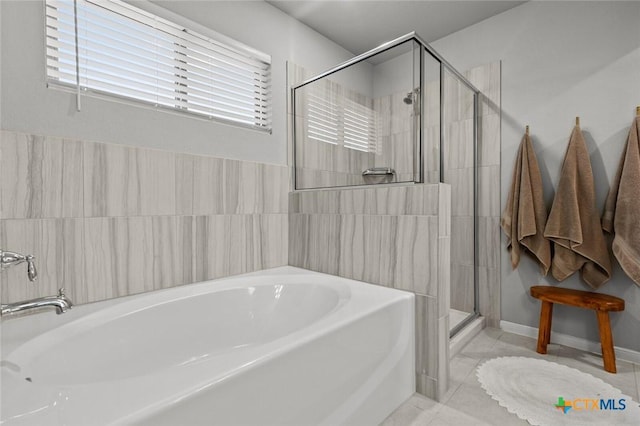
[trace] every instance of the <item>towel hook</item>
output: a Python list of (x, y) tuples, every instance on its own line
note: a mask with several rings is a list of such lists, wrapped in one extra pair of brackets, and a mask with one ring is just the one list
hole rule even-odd
[(528, 135), (529, 135), (529, 131), (530, 129), (529, 125), (526, 125), (525, 128), (525, 134)]
[(640, 116), (640, 106), (637, 106), (636, 109), (636, 115), (639, 116)]
[(580, 126), (580, 117), (578, 116), (576, 116), (575, 122), (576, 126)]

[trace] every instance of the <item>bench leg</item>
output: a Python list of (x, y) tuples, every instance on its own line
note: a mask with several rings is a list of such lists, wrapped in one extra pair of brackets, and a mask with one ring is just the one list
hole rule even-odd
[(612, 373), (616, 373), (616, 369), (615, 354), (613, 346), (613, 342), (610, 323), (609, 312), (597, 310), (597, 314), (599, 330), (605, 371)]
[(547, 354), (547, 346), (550, 341), (551, 329), (552, 321), (553, 303), (545, 301), (542, 301), (539, 325), (539, 330), (537, 346), (537, 352), (541, 354)]

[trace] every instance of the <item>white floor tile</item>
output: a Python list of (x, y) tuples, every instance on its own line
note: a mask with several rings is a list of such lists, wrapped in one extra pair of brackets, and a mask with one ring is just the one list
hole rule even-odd
[(415, 394), (386, 419), (382, 426), (438, 426), (481, 425), (529, 425), (503, 408), (482, 389), (475, 373), (477, 366), (485, 360), (501, 356), (525, 356), (545, 359), (574, 368), (600, 378), (633, 398), (636, 402), (640, 401), (640, 365), (617, 360), (617, 375), (604, 371), (601, 356), (551, 343), (545, 356), (536, 352), (536, 339), (503, 332), (498, 329), (486, 328), (479, 334), (451, 360), (451, 377), (449, 390), (439, 403), (419, 395)]
[(491, 423), (487, 423), (473, 416), (467, 414), (452, 407), (444, 406), (432, 420), (426, 425), (431, 426), (460, 426), (464, 425), (483, 426), (488, 426), (493, 424)]

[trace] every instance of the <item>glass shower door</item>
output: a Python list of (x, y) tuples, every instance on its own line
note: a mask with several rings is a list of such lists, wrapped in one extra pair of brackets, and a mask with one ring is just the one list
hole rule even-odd
[(450, 305), (450, 329), (453, 334), (464, 325), (463, 323), (477, 314), (477, 293), (475, 260), (476, 246), (475, 242), (476, 228), (475, 212), (476, 170), (475, 135), (475, 93), (456, 76), (445, 69), (442, 80), (443, 84), (442, 154), (443, 182), (451, 184), (451, 272)]
[(410, 40), (310, 82), (297, 87), (294, 91), (295, 163), (295, 179), (296, 189), (303, 189), (420, 181), (419, 119), (421, 114), (420, 89), (420, 46), (416, 41)]

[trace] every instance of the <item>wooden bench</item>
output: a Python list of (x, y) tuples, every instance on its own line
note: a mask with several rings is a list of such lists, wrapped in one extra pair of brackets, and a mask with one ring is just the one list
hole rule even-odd
[(537, 348), (537, 352), (541, 354), (547, 354), (547, 346), (550, 341), (553, 305), (555, 303), (595, 310), (597, 315), (602, 352), (605, 370), (611, 373), (616, 373), (615, 355), (609, 317), (609, 311), (623, 311), (625, 307), (624, 300), (614, 296), (603, 294), (570, 289), (546, 286), (534, 286), (530, 288), (531, 296), (542, 301)]

